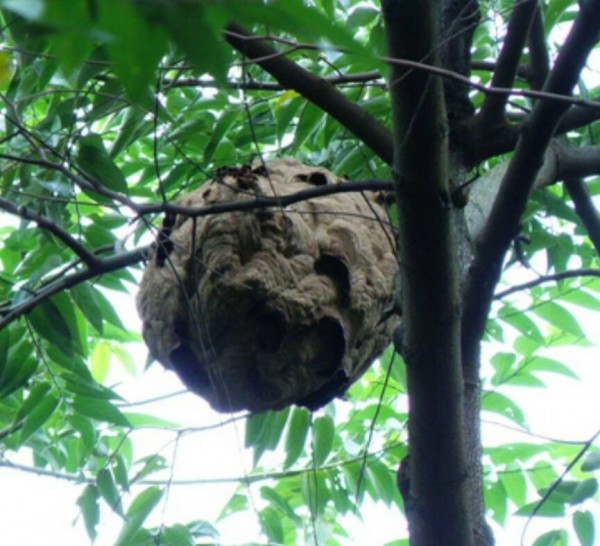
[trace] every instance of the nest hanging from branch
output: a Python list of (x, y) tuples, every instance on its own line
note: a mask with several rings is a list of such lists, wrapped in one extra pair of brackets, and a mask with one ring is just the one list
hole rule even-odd
[[(137, 302), (143, 325), (143, 335), (152, 356), (177, 374), (187, 387), (220, 411), (279, 409), (293, 403), (316, 409), (344, 392), (385, 348), (397, 321), (395, 317), (383, 319), (393, 295), (393, 280), (397, 267), (387, 215), (374, 192), (333, 194), (281, 208), (262, 209), (191, 218), (180, 214), (166, 224), (144, 273)], [(220, 169), (216, 178), (177, 201), (176, 205), (198, 207), (265, 196), (283, 196), (318, 185), (344, 183), (330, 172), (291, 160), (278, 160), (266, 164)]]

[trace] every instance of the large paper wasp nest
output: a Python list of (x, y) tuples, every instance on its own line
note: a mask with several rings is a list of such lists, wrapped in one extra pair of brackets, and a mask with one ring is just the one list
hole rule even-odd
[[(194, 218), (177, 215), (167, 241), (165, 228), (144, 273), (137, 302), (143, 325), (143, 335), (153, 357), (175, 372), (190, 390), (200, 395), (219, 411), (278, 409), (293, 403), (316, 409), (344, 392), (367, 368), (389, 342), (396, 318), (384, 318), (392, 297), (392, 286), (397, 264), (393, 250), (393, 238), (385, 211), (374, 193), (338, 193), (282, 207), (219, 214)], [(175, 202), (179, 206), (198, 207), (265, 196), (282, 196), (319, 185), (344, 183), (330, 172), (291, 160), (278, 160), (266, 164), (220, 169), (216, 178)]]

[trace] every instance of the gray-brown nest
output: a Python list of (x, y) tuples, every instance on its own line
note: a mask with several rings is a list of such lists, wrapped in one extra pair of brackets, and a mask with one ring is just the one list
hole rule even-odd
[[(388, 344), (397, 318), (383, 318), (392, 298), (393, 280), (397, 266), (387, 215), (374, 192), (332, 194), (288, 206), (198, 217), (177, 216), (171, 227), (167, 225), (146, 267), (137, 300), (139, 313), (143, 321), (143, 336), (153, 357), (175, 372), (190, 390), (205, 398), (217, 411), (278, 409), (294, 403), (316, 409), (342, 393), (361, 375)], [(286, 195), (318, 185), (344, 183), (326, 169), (307, 166), (293, 160), (280, 160), (258, 165), (221, 169), (216, 178), (175, 202), (179, 206), (198, 207), (262, 196)]]

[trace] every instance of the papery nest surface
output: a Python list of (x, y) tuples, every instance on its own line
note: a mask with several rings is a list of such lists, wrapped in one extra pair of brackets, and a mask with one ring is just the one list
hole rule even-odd
[[(373, 192), (346, 192), (316, 198), (287, 206), (223, 213), (193, 218), (180, 214), (166, 225), (145, 269), (137, 300), (138, 309), (143, 322), (143, 336), (152, 356), (168, 368), (174, 370), (186, 386), (220, 411), (279, 409), (293, 403), (316, 409), (344, 392), (386, 347), (398, 319), (386, 312), (392, 300), (394, 275), (397, 269), (393, 235), (380, 195)], [(183, 207), (199, 207), (266, 196), (282, 196), (325, 184), (345, 183), (326, 169), (304, 165), (294, 160), (279, 160), (265, 163), (220, 169), (216, 177), (174, 203)]]

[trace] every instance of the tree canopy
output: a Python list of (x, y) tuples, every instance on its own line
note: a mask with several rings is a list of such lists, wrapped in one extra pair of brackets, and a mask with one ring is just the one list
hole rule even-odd
[[(123, 517), (118, 546), (220, 544), (219, 533), (244, 512), (259, 522), (261, 536), (239, 536), (252, 544), (348, 544), (343, 516), (358, 517), (365, 502), (383, 502), (397, 519), (399, 535), (387, 545), (491, 545), (493, 532), (514, 518), (551, 520), (541, 532), (523, 532), (522, 544), (592, 546), (598, 521), (599, 432), (575, 442), (540, 436), (530, 429), (521, 390), (532, 400), (549, 375), (577, 379), (578, 365), (557, 349), (587, 347), (597, 342), (582, 318), (600, 311), (600, 220), (594, 203), (600, 191), (599, 0), (422, 0), (220, 0), (139, 0), (0, 0), (0, 338), (0, 465), (80, 483), (79, 509), (90, 540), (96, 540), (101, 506)], [(232, 479), (239, 485), (216, 521), (160, 521), (159, 508), (168, 502), (183, 436), (201, 440), (211, 427), (197, 421), (178, 423), (160, 416), (161, 405), (175, 404), (182, 393), (165, 392), (147, 413), (113, 381), (117, 369), (136, 376), (155, 364), (140, 357), (141, 334), (128, 326), (144, 261), (172, 201), (215, 177), (220, 168), (284, 157), (323, 167), (352, 182), (344, 191), (385, 188), (392, 196), (389, 217), (397, 237), (398, 268), (394, 310), (402, 320), (384, 354), (344, 396), (314, 414), (301, 407), (215, 419), (227, 434), (244, 433), (238, 449), (251, 451), (252, 469)], [(481, 443), (481, 416), (519, 432), (505, 442)], [(145, 453), (141, 437), (149, 431), (167, 437), (164, 449)], [(197, 215), (222, 214), (223, 208), (208, 206)], [(283, 206), (258, 201), (255, 208)], [(229, 210), (241, 210), (243, 203), (233, 201)]]

